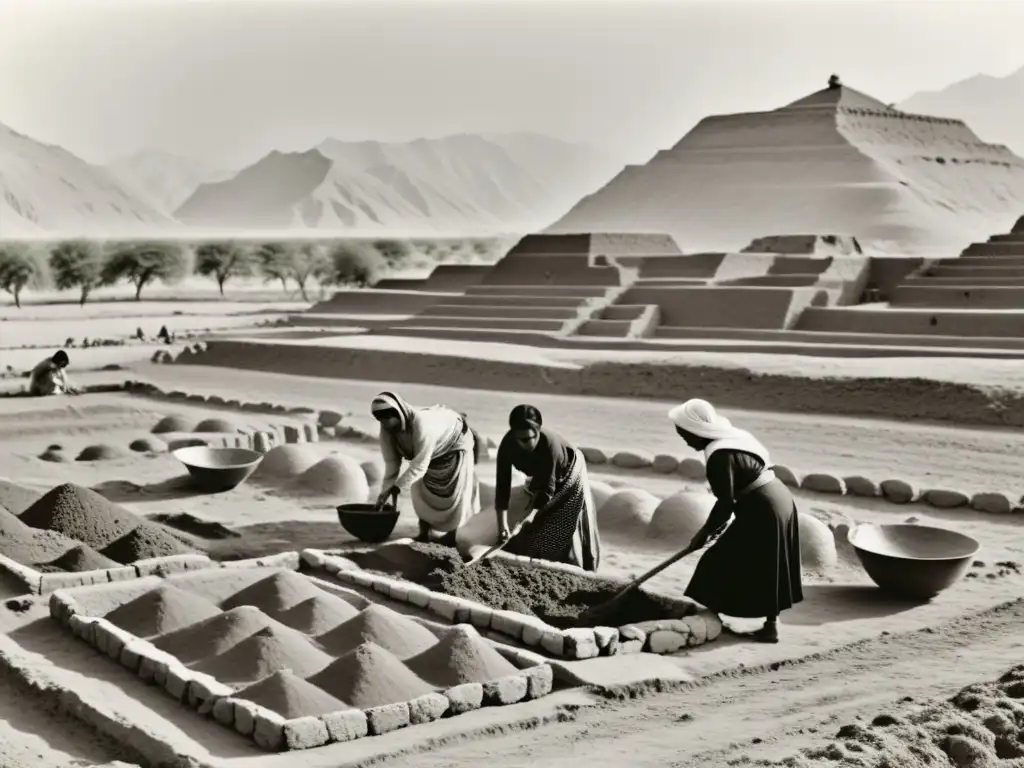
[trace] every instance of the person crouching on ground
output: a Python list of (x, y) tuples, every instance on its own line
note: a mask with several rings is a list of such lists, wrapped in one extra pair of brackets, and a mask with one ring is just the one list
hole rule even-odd
[(736, 618), (765, 618), (763, 627), (750, 635), (759, 642), (777, 643), (779, 639), (777, 619), (781, 612), (803, 600), (798, 516), (795, 502), (789, 490), (774, 474), (768, 450), (750, 433), (735, 427), (704, 400), (692, 399), (669, 411), (669, 416), (679, 434), (693, 450), (703, 451), (710, 487), (717, 500), (704, 526), (694, 537), (689, 546), (696, 551), (712, 539), (715, 543), (702, 555), (685, 593), (687, 597), (720, 614)]
[(79, 390), (71, 384), (66, 374), (66, 370), (70, 362), (67, 353), (61, 349), (50, 358), (45, 359), (36, 365), (31, 373), (29, 384), (29, 394), (35, 396), (45, 396), (62, 394), (75, 395), (79, 394)]
[[(433, 530), (445, 534), (440, 541), (454, 546), (456, 531), (480, 511), (480, 495), (473, 454), (473, 435), (465, 418), (453, 410), (441, 405), (415, 409), (403, 398), (391, 392), (382, 392), (372, 400), (371, 412), (380, 424), (380, 447), (385, 467), (381, 493), (377, 500), (377, 507), (381, 508), (394, 495), (405, 491), (411, 496), (414, 510), (420, 521), (419, 541), (429, 541)], [(403, 461), (409, 462), (407, 468), (401, 473)]]
[[(481, 539), (490, 539), (491, 545), (508, 541), (503, 550), (512, 554), (571, 564), (592, 572), (599, 568), (601, 547), (594, 503), (583, 453), (558, 434), (544, 426), (541, 412), (532, 405), (524, 404), (514, 407), (509, 416), (509, 429), (498, 447), (495, 499), (495, 519), (485, 531), (483, 521), (465, 529), (459, 549), (486, 543)], [(527, 492), (528, 500), (525, 519), (510, 531), (508, 518), (513, 467), (528, 476)]]

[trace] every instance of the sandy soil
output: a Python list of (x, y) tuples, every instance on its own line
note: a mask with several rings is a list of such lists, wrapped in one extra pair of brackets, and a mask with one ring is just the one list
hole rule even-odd
[[(967, 531), (983, 544), (983, 562), (974, 575), (925, 606), (883, 599), (852, 560), (848, 559), (822, 577), (808, 576), (806, 601), (783, 617), (784, 643), (764, 647), (727, 639), (658, 663), (672, 665), (683, 681), (721, 672), (721, 678), (687, 690), (637, 702), (614, 703), (577, 713), (578, 721), (476, 742), (456, 743), (395, 765), (462, 766), (473, 764), (562, 766), (582, 760), (610, 768), (625, 765), (719, 765), (739, 757), (774, 759), (825, 742), (837, 726), (859, 714), (869, 716), (907, 696), (945, 695), (968, 682), (993, 676), (1009, 665), (1019, 647), (1024, 611), (1018, 608), (983, 619), (962, 619), (968, 612), (986, 609), (1019, 595), (1024, 578), (1015, 575), (996, 577), (992, 565), (1001, 560), (1024, 560), (1023, 520), (845, 500), (798, 495), (800, 508), (824, 519), (898, 523), (908, 519)], [(4, 441), (0, 474), (43, 489), (67, 481), (98, 487), (129, 510), (148, 515), (184, 512), (250, 533), (212, 546), (224, 556), (311, 546), (341, 546), (350, 540), (337, 523), (332, 499), (295, 493), (279, 483), (252, 481), (228, 494), (197, 496), (180, 482), (185, 473), (171, 456), (133, 457), (111, 462), (50, 464), (34, 458), (59, 435), (69, 454), (95, 442), (122, 443), (146, 433), (159, 416), (174, 412), (212, 416), (211, 410), (115, 395), (90, 395), (70, 401), (0, 400), (0, 434)], [(160, 367), (177, 375), (204, 373), (209, 379), (192, 378), (193, 389), (251, 400), (281, 400), (282, 391), (298, 404), (361, 408), (379, 386), (308, 382), (302, 387), (287, 377), (238, 374), (238, 381), (223, 381), (226, 371)], [(171, 717), (163, 736), (197, 751), (217, 754), (227, 766), (247, 756), (230, 734), (191, 724), (156, 699), (131, 690), (140, 718)], [(576, 431), (600, 421), (600, 435), (628, 434), (636, 420), (661, 418), (658, 403), (643, 417), (614, 401), (595, 411), (599, 403), (540, 402), (533, 400)], [(860, 463), (877, 449), (877, 440), (865, 439), (880, 426), (852, 422), (835, 436), (820, 429), (802, 435), (807, 457), (839, 452)], [(87, 686), (86, 662), (72, 638), (56, 630), (43, 636), (14, 632), (50, 665), (70, 664), (67, 680)], [(604, 573), (624, 579), (665, 558), (667, 551), (629, 537), (609, 542)], [(596, 480), (637, 487), (663, 497), (686, 486), (677, 478), (596, 469)], [(952, 441), (902, 425), (890, 428), (888, 440), (903, 439), (906, 452), (925, 442), (933, 449)], [(472, 417), (476, 406), (485, 435), (500, 427), (496, 402), (471, 400), (481, 393), (461, 393)], [(694, 566), (686, 560), (654, 580), (654, 590), (681, 592)], [(318, 443), (316, 453), (343, 452), (360, 461), (377, 458), (373, 445), (339, 442)], [(1003, 436), (988, 443), (987, 469), (1020, 447)], [(608, 680), (607, 658), (577, 667), (584, 679)], [(36, 765), (68, 765), (59, 746), (40, 731), (50, 744)], [(404, 389), (417, 403), (439, 400), (434, 392)], [(407, 508), (395, 536), (413, 532), (414, 518)], [(248, 413), (228, 416), (248, 427), (268, 418)], [(923, 654), (943, 675), (920, 675)], [(826, 656), (794, 666), (777, 663), (812, 654)], [(948, 472), (958, 471), (957, 450), (947, 448)], [(95, 685), (117, 685), (114, 668)], [(494, 464), (484, 463), (481, 476), (493, 482)], [(778, 417), (743, 413), (740, 422)], [(739, 665), (761, 673), (736, 676)], [(867, 644), (837, 651), (832, 649), (856, 642)], [(499, 412), (516, 396), (505, 395)], [(927, 628), (921, 635), (899, 635)], [(969, 439), (986, 439), (981, 431)]]

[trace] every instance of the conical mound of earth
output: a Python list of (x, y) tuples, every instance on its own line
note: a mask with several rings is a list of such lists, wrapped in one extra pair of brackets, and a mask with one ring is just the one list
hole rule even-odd
[(100, 551), (144, 522), (141, 518), (114, 504), (93, 490), (70, 483), (66, 483), (50, 490), (29, 507), (20, 517), (25, 524), (37, 529), (56, 531)]
[(165, 583), (112, 610), (104, 616), (107, 621), (139, 637), (148, 638), (169, 633), (191, 626), (223, 613), (216, 605), (202, 597)]
[(235, 698), (247, 700), (274, 712), (287, 719), (303, 717), (314, 717), (351, 708), (347, 705), (333, 697), (325, 691), (300, 677), (289, 670), (280, 670), (240, 690), (235, 694)]
[(175, 555), (196, 554), (195, 550), (161, 527), (147, 521), (144, 521), (100, 551), (105, 556), (125, 565), (142, 560)]
[(0, 506), (16, 515), (20, 515), (44, 495), (41, 492), (28, 488), (6, 479), (0, 479)]
[(432, 647), (406, 661), (406, 666), (425, 680), (438, 686), (447, 687), (474, 682), (481, 683), (514, 674), (519, 670), (496, 650), (469, 625), (458, 625)]
[(324, 593), (307, 599), (278, 615), (277, 619), (284, 624), (302, 632), (313, 635), (320, 635), (357, 616), (359, 612), (357, 608), (341, 598)]
[(385, 650), (399, 658), (408, 658), (424, 651), (438, 642), (433, 633), (412, 619), (383, 606), (370, 605), (353, 618), (317, 637), (318, 642), (332, 655), (337, 656), (347, 653), (366, 643), (370, 643)]
[(73, 548), (78, 543), (57, 532), (38, 530), (25, 525), (17, 516), (0, 505), (0, 554), (26, 565), (47, 563)]
[(400, 660), (383, 648), (373, 643), (363, 643), (342, 656), (320, 673), (310, 678), (309, 682), (321, 688), (334, 697), (354, 707), (366, 708), (407, 701), (433, 691), (434, 687), (406, 667)]
[(276, 617), (283, 612), (310, 598), (326, 594), (307, 578), (293, 571), (282, 570), (273, 573), (236, 593), (223, 601), (222, 607), (228, 609), (246, 605), (257, 607), (269, 616)]
[(108, 558), (85, 545), (79, 545), (70, 549), (54, 560), (43, 564), (49, 570), (56, 570), (68, 572), (82, 572), (98, 570), (106, 570), (121, 567), (121, 564)]
[(257, 608), (250, 606), (244, 606), (228, 610), (178, 630), (158, 636), (153, 642), (154, 646), (175, 656), (184, 663), (188, 664), (222, 653), (268, 626), (274, 624), (273, 620)]
[(297, 631), (282, 625), (270, 625), (218, 655), (207, 658), (195, 666), (196, 670), (210, 675), (222, 682), (231, 685), (252, 683), (280, 670), (287, 669), (304, 678), (318, 673), (334, 660), (317, 647), (308, 637)]

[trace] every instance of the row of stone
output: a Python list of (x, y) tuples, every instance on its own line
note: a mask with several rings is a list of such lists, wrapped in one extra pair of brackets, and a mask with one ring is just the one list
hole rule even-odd
[[(325, 570), (339, 581), (375, 591), (391, 599), (427, 610), (453, 624), (468, 623), (481, 630), (490, 630), (518, 641), (529, 647), (540, 648), (550, 656), (573, 660), (643, 652), (672, 653), (684, 647), (695, 647), (714, 640), (721, 634), (722, 624), (718, 616), (702, 608), (679, 619), (636, 623), (618, 627), (605, 627), (558, 629), (537, 618), (513, 611), (494, 609), (476, 602), (436, 592), (422, 586), (361, 570), (347, 558), (331, 556), (320, 550), (307, 549), (300, 554), (303, 561), (312, 568)], [(691, 603), (680, 604), (680, 614), (695, 609)]]
[[(1024, 499), (1007, 492), (980, 492), (972, 495), (961, 491), (943, 488), (921, 489), (906, 480), (889, 479), (879, 482), (857, 474), (843, 477), (827, 473), (809, 473), (801, 476), (786, 466), (776, 465), (774, 470), (779, 479), (788, 486), (815, 493), (853, 496), (867, 498), (878, 498), (896, 504), (920, 502), (942, 509), (965, 507), (987, 514), (1006, 514), (1024, 512)], [(642, 451), (620, 451), (610, 455), (599, 448), (587, 447), (581, 449), (589, 465), (610, 464), (622, 469), (651, 471), (663, 475), (677, 474), (687, 479), (702, 482), (706, 481), (706, 469), (704, 463), (694, 458), (679, 459), (667, 454), (652, 455)]]
[(450, 688), (441, 693), (429, 693), (410, 701), (364, 709), (349, 709), (315, 717), (311, 716), (288, 719), (254, 703), (234, 696), (234, 690), (211, 676), (191, 670), (171, 655), (158, 649), (149, 642), (119, 628), (104, 619), (81, 614), (73, 596), (63, 591), (51, 594), (49, 607), (52, 618), (71, 630), (74, 635), (137, 674), (141, 680), (160, 687), (180, 703), (186, 703), (201, 715), (213, 717), (217, 722), (253, 739), (262, 748), (274, 751), (305, 749), (386, 733), (406, 726), (424, 723), (490, 706), (508, 705), (545, 696), (553, 689), (553, 671), (549, 664), (536, 664), (517, 674), (486, 683), (469, 683)]

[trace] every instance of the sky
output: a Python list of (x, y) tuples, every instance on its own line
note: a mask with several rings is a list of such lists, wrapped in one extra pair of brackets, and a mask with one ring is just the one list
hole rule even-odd
[(671, 146), (705, 115), (777, 108), (823, 87), (831, 73), (888, 104), (982, 73), (1003, 77), (1024, 67), (1024, 0), (339, 0), (0, 0), (0, 122), (39, 140), (59, 145), (96, 164), (149, 147), (197, 158), (220, 167), (241, 168), (270, 151), (303, 151), (326, 139), (400, 141), (465, 132), (530, 131), (598, 145), (624, 162), (644, 162), (658, 149)]

